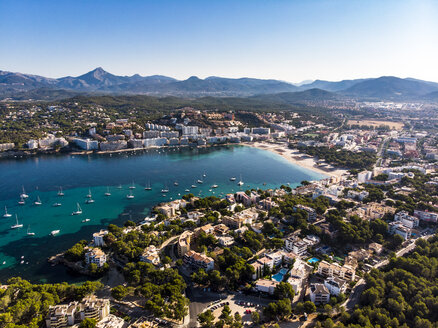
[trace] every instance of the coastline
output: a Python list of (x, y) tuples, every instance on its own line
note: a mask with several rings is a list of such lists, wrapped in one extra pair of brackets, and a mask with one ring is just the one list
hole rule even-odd
[(349, 171), (345, 169), (334, 168), (324, 169), (318, 166), (318, 162), (316, 158), (300, 152), (297, 150), (288, 148), (287, 144), (272, 143), (260, 142), (256, 142), (252, 143), (241, 143), (240, 145), (251, 147), (272, 152), (276, 154), (281, 156), (288, 161), (293, 164), (312, 171), (325, 175), (329, 177), (334, 177), (338, 178)]

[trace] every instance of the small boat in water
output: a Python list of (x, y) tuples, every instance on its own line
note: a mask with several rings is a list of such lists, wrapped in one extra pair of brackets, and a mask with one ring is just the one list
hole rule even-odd
[(54, 236), (60, 233), (60, 230), (54, 230), (52, 231), (51, 231), (50, 235), (53, 236)]
[(23, 226), (23, 224), (19, 224), (18, 219), (17, 213), (15, 216), (16, 216), (16, 224), (11, 226), (11, 230), (12, 229), (22, 228)]
[(150, 183), (150, 180), (146, 186), (145, 186), (144, 190), (150, 191), (151, 190), (152, 190)]
[(166, 184), (163, 189), (162, 188), (161, 193), (168, 193), (169, 191), (168, 187), (167, 186)]
[(42, 203), (38, 195), (37, 198), (37, 199), (34, 203), (34, 205), (38, 205), (36, 206), (42, 205)]
[(122, 189), (122, 185), (120, 183), (118, 187), (116, 188), (121, 189)]
[(107, 187), (107, 189), (104, 195), (107, 196), (111, 196), (111, 194), (109, 190), (109, 187)]
[(190, 192), (190, 189), (185, 189), (185, 192)]
[(129, 191), (131, 192), (127, 195), (126, 196), (127, 199), (133, 199), (134, 198), (134, 194), (133, 196), (132, 191)]
[(197, 181), (198, 184), (202, 184), (203, 182), (203, 180), (199, 179)]
[(179, 184), (176, 180), (174, 183), (175, 186), (178, 186)]
[(21, 197), (24, 198), (28, 198), (29, 196), (30, 195), (26, 194), (24, 187), (25, 186), (22, 186), (22, 190)]
[(130, 189), (135, 189), (136, 188), (133, 180), (131, 187), (130, 185), (129, 188)]
[(78, 202), (77, 204), (77, 210), (73, 212), (72, 211), (72, 215), (78, 215), (82, 214), (82, 210)]
[(192, 188), (196, 188), (198, 187), (194, 184), (190, 187)]
[(240, 174), (240, 179), (238, 183), (236, 184), (239, 186), (245, 185), (244, 184), (243, 180), (242, 182), (242, 177)]
[(218, 188), (218, 186), (219, 185), (215, 184), (210, 187), (212, 188)]
[(62, 197), (63, 195), (64, 197), (64, 193), (61, 186), (60, 185), (59, 190), (57, 194), (57, 195)]
[(89, 188), (89, 191), (87, 195), (86, 194), (86, 198), (92, 198), (91, 188), (90, 190)]
[(3, 216), (4, 218), (8, 218), (12, 216), (11, 214), (7, 212), (7, 208), (5, 205), (5, 212)]
[(90, 219), (88, 218), (85, 219), (80, 222), (85, 223), (90, 221)]
[(95, 202), (92, 198), (90, 198), (86, 200), (85, 203), (87, 204), (91, 204)]
[(30, 236), (35, 236), (35, 233), (30, 231), (30, 224), (27, 229), (27, 235)]
[(231, 177), (230, 180), (231, 181), (235, 181), (237, 179), (235, 177)]
[(22, 195), (20, 195), (20, 200), (18, 202), (19, 205), (25, 205), (25, 201)]
[(54, 207), (59, 207), (63, 204), (57, 202), (52, 205)]

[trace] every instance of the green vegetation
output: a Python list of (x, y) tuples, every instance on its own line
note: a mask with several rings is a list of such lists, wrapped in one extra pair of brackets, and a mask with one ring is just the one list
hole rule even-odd
[(66, 283), (58, 284), (32, 284), (18, 277), (7, 280), (7, 289), (0, 289), (0, 326), (8, 328), (22, 328), (26, 327), (33, 328), (41, 327), (45, 316), (48, 312), (49, 306), (58, 304), (62, 302), (77, 301), (82, 300), (85, 296), (93, 293), (104, 285), (99, 282), (86, 282), (81, 285), (70, 285)]

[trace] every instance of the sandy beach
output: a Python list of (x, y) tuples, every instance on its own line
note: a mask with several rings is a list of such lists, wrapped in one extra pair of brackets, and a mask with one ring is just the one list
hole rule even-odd
[(327, 164), (323, 165), (318, 165), (317, 159), (308, 155), (301, 153), (297, 150), (288, 148), (287, 144), (283, 143), (275, 143), (257, 142), (252, 143), (242, 143), (242, 145), (256, 148), (270, 151), (275, 153), (281, 156), (286, 159), (290, 162), (294, 164), (313, 171), (329, 176), (339, 177), (346, 173), (348, 170), (334, 168), (330, 165)]

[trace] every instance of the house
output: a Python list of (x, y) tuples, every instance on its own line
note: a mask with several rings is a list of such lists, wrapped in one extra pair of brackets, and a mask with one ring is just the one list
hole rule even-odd
[(327, 289), (331, 295), (333, 295), (337, 296), (342, 293), (345, 293), (346, 287), (347, 289), (347, 284), (345, 280), (335, 277), (329, 277), (324, 281), (324, 285)]
[(150, 245), (149, 247), (145, 248), (145, 249), (140, 257), (140, 261), (153, 264), (155, 265), (159, 265), (160, 263), (160, 258), (158, 250), (154, 245)]
[(307, 246), (314, 246), (320, 243), (320, 238), (318, 236), (312, 235), (307, 235), (302, 241), (309, 245)]
[(86, 263), (89, 265), (91, 264), (95, 264), (99, 267), (102, 267), (106, 262), (106, 254), (99, 248), (93, 248), (85, 254)]
[(255, 280), (263, 276), (264, 266), (264, 265), (257, 261), (257, 262), (252, 263), (251, 265), (254, 269), (255, 273), (252, 275), (252, 279)]
[(274, 261), (270, 258), (265, 256), (261, 258), (256, 261), (260, 263), (260, 264), (267, 267), (271, 270), (273, 270), (274, 266)]
[(216, 235), (225, 235), (229, 230), (229, 228), (224, 224), (219, 224), (215, 226), (214, 227), (214, 231)]
[(183, 257), (190, 249), (191, 240), (193, 233), (194, 232), (189, 231), (185, 231), (179, 236), (177, 244), (177, 249), (178, 255), (179, 257)]
[(200, 227), (196, 229), (195, 230), (195, 237), (199, 236), (202, 232), (208, 235), (209, 234), (213, 234), (214, 230), (214, 228), (211, 224), (207, 224), (205, 225)]
[(383, 246), (381, 244), (377, 243), (371, 243), (370, 245), (369, 243), (368, 249), (373, 252), (377, 255), (379, 255), (381, 254), (383, 250)]
[(271, 280), (264, 279), (260, 279), (255, 282), (255, 288), (257, 291), (267, 293), (271, 295), (274, 293), (275, 288), (279, 283), (279, 282)]
[(230, 236), (219, 236), (221, 237), (217, 237), (217, 239), (220, 245), (227, 247), (232, 245), (233, 243), (234, 245), (234, 238)]
[(268, 198), (261, 200), (260, 200), (258, 204), (265, 210), (268, 211), (273, 208), (278, 206), (276, 202), (274, 202), (269, 196)]
[(196, 251), (189, 250), (184, 256), (184, 263), (188, 266), (197, 270), (202, 268), (203, 269), (207, 272), (213, 270), (214, 268), (214, 260), (206, 255), (195, 252)]
[(310, 301), (316, 304), (325, 304), (329, 302), (330, 300), (330, 293), (326, 286), (323, 284), (319, 283), (315, 283), (310, 285)]
[(100, 230), (99, 232), (93, 233), (93, 242), (94, 246), (99, 247), (103, 246), (105, 245), (104, 241), (104, 237), (108, 234), (108, 231), (106, 230)]
[(268, 253), (270, 254), (265, 254), (265, 256), (273, 261), (273, 266), (275, 267), (281, 265), (283, 261), (283, 252), (281, 251), (276, 251), (278, 252)]

